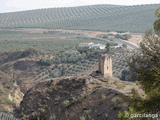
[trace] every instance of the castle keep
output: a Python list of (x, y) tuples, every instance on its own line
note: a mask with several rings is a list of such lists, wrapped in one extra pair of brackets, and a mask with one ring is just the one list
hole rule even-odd
[(102, 54), (101, 56), (100, 54), (99, 61), (99, 70), (102, 74), (104, 77), (108, 76), (112, 77), (112, 59), (110, 55), (106, 54)]

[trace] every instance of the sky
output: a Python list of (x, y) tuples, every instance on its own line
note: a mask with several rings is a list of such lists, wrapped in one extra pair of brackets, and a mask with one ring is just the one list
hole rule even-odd
[(28, 10), (44, 8), (48, 8), (61, 7), (67, 7), (80, 6), (89, 5), (102, 4), (106, 4), (123, 5), (133, 5), (150, 4), (160, 4), (160, 0), (0, 0), (0, 13), (9, 12), (21, 11)]

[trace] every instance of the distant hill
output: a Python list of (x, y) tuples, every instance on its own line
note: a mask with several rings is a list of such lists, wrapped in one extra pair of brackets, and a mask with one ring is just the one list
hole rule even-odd
[(109, 5), (95, 5), (89, 6), (58, 8), (52, 8), (33, 10), (18, 12), (8, 13), (4, 13), (0, 14), (0, 28), (26, 28), (24, 27), (31, 28), (41, 28), (60, 29), (72, 29), (93, 30), (97, 30), (106, 31), (110, 30), (119, 31), (143, 32), (144, 32), (148, 29), (152, 28), (153, 23), (156, 18), (154, 15), (156, 9), (160, 7), (160, 4), (152, 4), (150, 5), (139, 5), (131, 6)]

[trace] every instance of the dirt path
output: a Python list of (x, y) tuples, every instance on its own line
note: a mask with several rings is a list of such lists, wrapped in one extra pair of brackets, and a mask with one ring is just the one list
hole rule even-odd
[(138, 45), (139, 41), (143, 39), (143, 36), (141, 35), (132, 35), (132, 39), (131, 37), (128, 41), (137, 45)]

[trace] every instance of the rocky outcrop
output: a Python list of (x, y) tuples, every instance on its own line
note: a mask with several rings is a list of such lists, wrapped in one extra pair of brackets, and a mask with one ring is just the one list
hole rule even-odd
[(23, 94), (20, 90), (20, 88), (16, 83), (14, 79), (8, 75), (0, 71), (0, 111), (7, 111), (12, 112), (15, 107), (19, 106), (19, 105), (23, 98)]
[(15, 103), (17, 107), (18, 105), (19, 107), (19, 105), (22, 100), (24, 95), (20, 90), (19, 86), (15, 83), (13, 88), (9, 94), (8, 96), (9, 100)]
[(106, 78), (105, 79), (101, 78), (101, 80), (97, 79), (93, 77), (68, 77), (66, 78), (59, 78), (48, 81), (42, 82), (38, 84), (29, 90), (24, 96), (24, 98), (20, 105), (20, 107), (17, 111), (17, 113), (22, 120), (27, 120), (42, 119), (49, 120), (53, 119), (68, 120), (66, 119), (73, 120), (80, 120), (85, 119), (90, 120), (94, 119), (95, 120), (100, 120), (108, 118), (107, 120), (116, 120), (118, 112), (121, 111), (125, 110), (128, 106), (128, 104), (124, 102), (122, 98), (123, 94), (115, 90), (108, 88), (107, 89), (108, 82)]
[(37, 72), (42, 66), (38, 63), (39, 57), (36, 56), (42, 53), (41, 52), (35, 49), (27, 49), (25, 50), (14, 51), (4, 52), (0, 52), (0, 70), (4, 72), (14, 78), (19, 86), (20, 86), (21, 91), (24, 93), (30, 88), (33, 87), (34, 83), (32, 82), (36, 81), (34, 79), (38, 74), (38, 72)]

